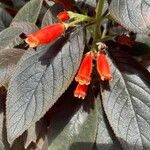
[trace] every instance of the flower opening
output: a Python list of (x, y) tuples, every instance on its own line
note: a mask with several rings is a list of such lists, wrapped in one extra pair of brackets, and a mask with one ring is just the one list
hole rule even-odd
[(74, 96), (80, 98), (84, 99), (87, 94), (88, 86), (89, 85), (82, 85), (78, 84), (74, 92)]
[(63, 34), (65, 30), (65, 25), (62, 23), (54, 23), (56, 24), (49, 25), (44, 27), (39, 30), (28, 35), (27, 34), (27, 38), (25, 40), (26, 43), (30, 45), (28, 46), (33, 48), (36, 47), (40, 45), (44, 45), (54, 41), (55, 40)]
[(102, 81), (107, 80), (112, 80), (112, 74), (111, 73), (109, 64), (106, 58), (106, 56), (104, 52), (105, 51), (101, 51), (101, 52), (97, 54), (97, 60), (96, 58), (97, 64), (97, 70), (100, 76), (101, 80), (104, 80)]

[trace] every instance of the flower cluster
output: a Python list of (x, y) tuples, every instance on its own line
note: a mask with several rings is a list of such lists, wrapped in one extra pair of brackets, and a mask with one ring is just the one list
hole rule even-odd
[(99, 75), (102, 81), (107, 80), (112, 80), (112, 75), (111, 73), (109, 64), (107, 60), (105, 52), (102, 50), (99, 52), (95, 52), (91, 51), (87, 53), (86, 54), (81, 64), (78, 72), (75, 78), (75, 79), (78, 83), (78, 84), (74, 92), (74, 96), (80, 98), (84, 99), (86, 95), (88, 89), (88, 85), (89, 85), (91, 80), (91, 76), (93, 65), (93, 60), (96, 60), (96, 67)]

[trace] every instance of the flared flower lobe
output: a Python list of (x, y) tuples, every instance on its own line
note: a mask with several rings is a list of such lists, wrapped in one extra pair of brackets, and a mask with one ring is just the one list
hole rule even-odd
[(88, 87), (88, 85), (82, 85), (78, 84), (74, 92), (74, 96), (80, 98), (84, 99), (87, 93)]
[(65, 25), (62, 23), (57, 23), (50, 25), (46, 26), (43, 28), (42, 28), (39, 30), (28, 35), (26, 35), (27, 37), (25, 40), (26, 43), (30, 45), (28, 46), (33, 48), (36, 47), (40, 45), (44, 45), (50, 43), (54, 41), (64, 33), (65, 29)]

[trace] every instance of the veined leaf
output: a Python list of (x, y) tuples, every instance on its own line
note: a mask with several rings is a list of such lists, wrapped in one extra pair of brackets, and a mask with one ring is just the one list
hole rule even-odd
[(111, 50), (113, 58), (116, 63), (112, 62), (111, 66), (113, 74), (113, 80), (109, 82), (109, 86), (102, 92), (103, 100), (103, 105), (109, 121), (117, 137), (125, 150), (129, 150), (136, 149), (134, 150), (150, 149), (150, 116), (150, 83), (149, 78), (150, 80), (150, 75), (148, 71), (144, 69), (126, 53), (119, 50)]
[(142, 33), (146, 33), (146, 34), (150, 33), (150, 1), (148, 0), (116, 0), (112, 0), (110, 6), (110, 11), (112, 16), (121, 24), (128, 29), (132, 31)]
[(9, 85), (9, 89), (8, 94), (6, 107), (7, 115), (7, 127), (8, 139), (10, 143), (44, 115), (48, 109), (52, 107), (52, 106), (62, 94), (68, 87), (72, 81), (77, 70), (80, 64), (84, 48), (83, 32), (81, 28), (75, 31), (73, 35), (71, 35), (65, 44), (65, 37), (62, 37), (51, 46), (50, 45), (39, 47), (36, 51), (32, 49), (28, 50), (24, 55), (19, 63), (16, 71)]
[(25, 51), (21, 49), (1, 49), (0, 52), (0, 86), (6, 86), (8, 83), (10, 79), (13, 75), (14, 74), (16, 65), (19, 60), (24, 53)]
[(22, 32), (23, 31), (19, 28), (10, 27), (6, 29), (1, 32), (0, 33), (0, 47), (1, 49), (5, 48), (10, 49), (8, 48), (13, 48), (15, 44), (16, 46), (20, 41), (19, 36)]
[(20, 9), (20, 10), (15, 17), (14, 16), (13, 22), (23, 22), (23, 21), (25, 22), (36, 23), (38, 16), (40, 12), (42, 6), (43, 0), (32, 0), (30, 1)]

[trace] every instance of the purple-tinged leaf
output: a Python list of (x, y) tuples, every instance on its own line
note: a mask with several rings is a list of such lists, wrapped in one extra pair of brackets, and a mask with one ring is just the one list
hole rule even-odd
[(134, 149), (137, 150), (150, 149), (150, 112), (150, 75), (148, 71), (143, 68), (129, 55), (127, 53), (117, 49), (116, 47), (110, 51), (113, 58), (114, 62), (110, 60), (111, 64), (111, 67), (113, 75), (113, 80), (109, 82), (109, 84), (102, 90), (103, 104), (106, 113), (110, 124), (116, 136), (122, 145), (124, 150), (130, 150)]
[(15, 72), (15, 68), (17, 63), (20, 59), (23, 54), (24, 54), (25, 50), (19, 49), (0, 49), (0, 87), (2, 86), (6, 86), (7, 88), (8, 84), (8, 83), (10, 79), (13, 75)]
[(7, 124), (7, 129), (8, 139), (10, 143), (12, 142), (27, 129), (37, 121), (45, 114), (48, 109), (52, 107), (57, 100), (65, 91), (68, 87), (72, 81), (80, 64), (84, 48), (83, 30), (81, 28), (76, 30), (69, 38), (67, 42), (65, 41), (66, 37), (62, 37), (51, 46), (48, 45), (37, 48), (37, 51), (30, 49), (26, 52), (18, 64), (17, 69), (9, 85), (6, 108)]
[(110, 12), (113, 17), (122, 25), (128, 29), (135, 32), (142, 33), (146, 33), (146, 34), (150, 33), (150, 1), (148, 0), (116, 0), (112, 0), (110, 6)]

